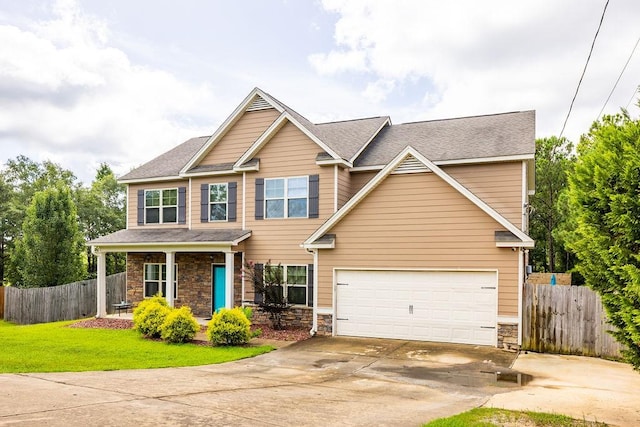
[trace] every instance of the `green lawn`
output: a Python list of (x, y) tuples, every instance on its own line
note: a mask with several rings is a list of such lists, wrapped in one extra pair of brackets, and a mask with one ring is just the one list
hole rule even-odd
[(272, 346), (246, 347), (222, 347), (200, 346), (189, 344), (168, 344), (164, 342), (143, 339), (135, 330), (122, 330), (71, 328), (64, 327), (72, 322), (60, 322), (20, 326), (0, 320), (0, 373), (54, 372), (89, 371), (135, 369), (188, 366), (221, 363), (254, 356), (274, 350)]
[(438, 419), (424, 425), (424, 427), (486, 427), (503, 426), (508, 425), (550, 427), (607, 427), (605, 423), (590, 422), (583, 420), (577, 420), (563, 415), (525, 411), (515, 411), (492, 408), (476, 408), (469, 411), (450, 417)]

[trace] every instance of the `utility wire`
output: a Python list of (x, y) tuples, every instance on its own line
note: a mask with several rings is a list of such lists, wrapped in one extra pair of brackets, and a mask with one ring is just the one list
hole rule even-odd
[[(639, 37), (635, 44), (635, 45), (625, 64), (616, 81), (598, 115), (596, 121), (599, 120), (605, 108), (617, 86), (630, 61), (637, 47), (640, 42), (640, 37)], [(637, 91), (634, 91), (634, 96), (636, 92)]]
[(629, 106), (633, 100), (636, 94), (640, 89), (640, 86), (639, 86), (637, 87), (636, 87), (631, 97), (626, 105), (625, 109), (628, 109)]
[(563, 134), (568, 120), (571, 113), (572, 109), (580, 87), (588, 66), (593, 50), (594, 46), (600, 30), (609, 2), (609, 0), (607, 0), (604, 7), (597, 30), (593, 39), (589, 53), (583, 70), (577, 86), (566, 117), (560, 133), (559, 138), (561, 138)]

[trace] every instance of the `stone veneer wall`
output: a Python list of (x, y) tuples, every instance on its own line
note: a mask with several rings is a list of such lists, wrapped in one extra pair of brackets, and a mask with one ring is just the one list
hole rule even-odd
[[(283, 318), (283, 324), (286, 328), (299, 329), (306, 329), (310, 330), (312, 328), (313, 310), (311, 307), (293, 307), (284, 313)], [(271, 324), (271, 320), (268, 313), (251, 304), (245, 304), (245, 305), (254, 307), (252, 323), (258, 325)]]
[[(175, 261), (178, 266), (178, 293), (175, 303), (175, 307), (189, 306), (196, 317), (211, 317), (212, 288), (212, 264), (224, 264), (226, 256), (222, 253), (176, 253)], [(127, 299), (135, 305), (143, 299), (143, 271), (145, 263), (166, 263), (166, 257), (165, 253), (127, 253)], [(241, 278), (242, 260), (241, 253), (236, 253), (234, 261), (234, 305), (241, 306)]]
[(325, 335), (332, 336), (332, 326), (333, 314), (318, 314), (317, 331), (317, 335)]
[(520, 347), (518, 344), (518, 324), (512, 324), (498, 323), (498, 343), (497, 347), (501, 349), (512, 351), (519, 351)]

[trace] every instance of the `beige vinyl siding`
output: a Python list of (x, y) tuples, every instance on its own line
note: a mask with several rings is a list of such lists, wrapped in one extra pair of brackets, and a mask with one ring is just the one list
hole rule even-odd
[(379, 171), (371, 171), (367, 172), (363, 172), (351, 173), (350, 180), (350, 199), (354, 195), (368, 183)]
[[(260, 171), (246, 174), (246, 228), (252, 231), (252, 237), (246, 241), (246, 250), (245, 259), (261, 263), (270, 260), (274, 263), (293, 264), (313, 264), (313, 256), (299, 245), (320, 226), (333, 213), (334, 189), (334, 170), (332, 166), (319, 167), (315, 163), (316, 156), (322, 149), (292, 124), (288, 123), (264, 146), (256, 156), (260, 158)], [(312, 175), (318, 173), (320, 190), (319, 203), (319, 218), (314, 219), (302, 218), (274, 219), (255, 220), (255, 178), (283, 178)], [(252, 299), (251, 286), (247, 286), (246, 298)]]
[(466, 165), (446, 166), (442, 169), (512, 223), (522, 229), (523, 214), (522, 209), (523, 204), (522, 195), (522, 162), (504, 162), (498, 163)]
[(339, 209), (352, 197), (351, 190), (351, 175), (347, 169), (342, 168), (338, 167), (338, 201), (337, 208)]
[(278, 111), (274, 109), (269, 109), (265, 110), (245, 112), (227, 132), (215, 145), (198, 165), (211, 165), (215, 164), (236, 162), (244, 153), (275, 120), (279, 115)]
[(188, 219), (189, 213), (189, 186), (188, 180), (180, 180), (178, 181), (156, 182), (141, 184), (128, 184), (127, 211), (128, 227), (129, 229), (140, 228), (152, 228), (175, 227), (185, 228), (188, 227), (188, 221), (187, 219), (187, 224), (169, 223), (171, 224), (153, 224), (141, 226), (138, 226), (137, 220), (138, 190), (159, 189), (172, 189), (180, 187), (187, 187), (186, 199), (187, 205), (186, 218)]
[[(242, 175), (234, 174), (236, 175), (224, 175), (199, 178), (193, 178), (191, 184), (191, 192), (192, 196), (191, 203), (191, 229), (219, 228), (242, 229)], [(201, 222), (201, 184), (223, 184), (236, 181), (237, 185), (237, 197), (236, 220), (235, 222), (224, 221), (208, 222)]]
[(319, 249), (318, 289), (318, 307), (333, 307), (333, 268), (392, 268), (423, 269), (498, 269), (499, 286), (499, 315), (511, 316), (517, 315), (518, 291), (518, 252), (507, 248), (495, 248), (494, 231), (504, 229), (498, 223), (433, 173), (390, 175), (328, 233), (336, 233), (336, 249)]

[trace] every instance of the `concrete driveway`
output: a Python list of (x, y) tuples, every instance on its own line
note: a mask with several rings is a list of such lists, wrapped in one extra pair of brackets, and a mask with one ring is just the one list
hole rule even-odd
[(333, 425), (418, 425), (429, 420), (458, 413), (483, 404), (491, 395), (520, 389), (528, 377), (510, 369), (516, 355), (491, 348), (392, 340), (316, 337), (255, 358), (220, 365), (180, 368), (100, 372), (0, 375), (0, 425), (46, 425), (50, 426), (103, 425), (121, 426), (134, 425), (246, 425), (250, 426)]

